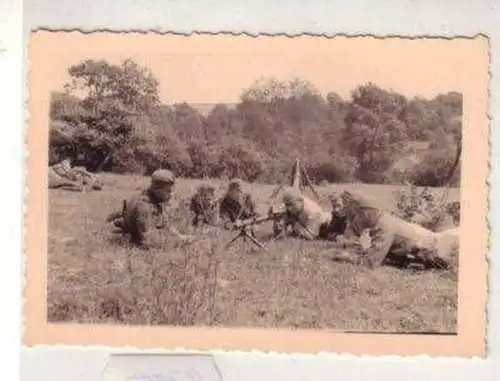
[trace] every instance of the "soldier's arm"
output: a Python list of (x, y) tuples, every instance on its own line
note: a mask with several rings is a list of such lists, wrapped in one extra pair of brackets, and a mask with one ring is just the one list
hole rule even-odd
[(59, 162), (51, 167), (54, 172), (59, 176), (63, 177), (68, 178), (68, 174), (67, 172)]
[(125, 213), (126, 208), (127, 206), (127, 202), (126, 200), (122, 200), (122, 208), (119, 210), (114, 210), (111, 214), (110, 213), (106, 219), (107, 222), (112, 222), (118, 218), (123, 216)]
[(315, 238), (309, 230), (301, 226), (300, 231), (300, 236), (302, 239), (309, 240), (314, 240)]
[(220, 206), (218, 200), (215, 200), (215, 201), (212, 207), (211, 215), (211, 219), (212, 223), (214, 226), (218, 226), (220, 223), (219, 210)]
[(192, 214), (192, 225), (197, 226), (199, 221), (197, 210), (196, 199), (196, 195), (192, 197), (190, 201), (189, 209)]
[(168, 218), (165, 210), (162, 210), (161, 217), (161, 224), (158, 228), (164, 228), (171, 234), (180, 239), (184, 241), (187, 241), (191, 239), (191, 237), (187, 235), (185, 235), (179, 232), (176, 227), (171, 224), (168, 223)]
[(256, 216), (257, 214), (257, 208), (256, 204), (252, 198), (251, 195), (248, 194), (246, 198), (246, 206), (248, 213), (252, 216)]
[(247, 208), (249, 212), (253, 213), (257, 213), (257, 205), (250, 194), (247, 194), (246, 199)]
[(220, 222), (225, 229), (229, 229), (231, 224), (231, 221), (227, 203), (225, 198), (223, 198), (219, 203), (219, 216)]
[(192, 237), (188, 235), (183, 234), (174, 226), (170, 224), (167, 224), (166, 227), (167, 231), (174, 236), (180, 240), (188, 242), (192, 240)]
[(190, 200), (190, 204), (189, 208), (191, 212), (196, 213), (197, 199), (196, 195), (193, 195)]
[(78, 175), (81, 176), (82, 181), (86, 181), (91, 183), (95, 181), (96, 181), (96, 177), (92, 173), (88, 171), (83, 167), (73, 167), (73, 172)]
[(288, 221), (292, 225), (292, 229), (299, 238), (306, 240), (313, 240), (316, 238), (315, 237), (310, 230), (310, 226), (307, 221), (301, 221), (297, 218), (292, 216), (290, 216)]
[(219, 217), (222, 219), (226, 218), (228, 214), (227, 211), (227, 204), (225, 198), (224, 198), (220, 200), (219, 205)]
[(145, 203), (139, 203), (136, 207), (135, 213), (137, 238), (139, 241), (138, 243), (144, 248), (149, 248), (151, 245), (151, 235), (150, 216), (150, 211), (148, 207)]
[(122, 216), (122, 212), (118, 210), (116, 210), (111, 213), (111, 215), (110, 213), (106, 219), (106, 222), (111, 222)]

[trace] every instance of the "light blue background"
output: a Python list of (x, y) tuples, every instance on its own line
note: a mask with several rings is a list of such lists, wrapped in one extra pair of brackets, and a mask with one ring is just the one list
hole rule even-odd
[[(486, 0), (394, 0), (362, 1), (290, 0), (286, 1), (256, 0), (251, 1), (219, 0), (178, 1), (170, 0), (25, 0), (24, 33), (34, 27), (96, 29), (150, 29), (181, 32), (202, 31), (257, 32), (295, 34), (303, 32), (321, 34), (428, 35), (444, 36), (486, 34), (491, 38), (491, 72), (498, 75), (500, 52), (500, 1)], [(375, 358), (358, 358), (346, 355), (288, 356), (253, 353), (217, 353), (216, 360), (225, 381), (320, 380), (396, 379), (411, 377), (418, 380), (472, 380), (476, 381), (500, 379), (500, 304), (498, 296), (500, 290), (499, 257), (499, 198), (491, 198), (490, 210), (491, 236), (490, 291), (488, 341), (489, 360), (433, 359), (425, 358), (401, 359), (393, 357)], [(81, 381), (98, 381), (109, 352), (106, 348), (80, 349), (66, 347), (48, 348), (22, 349), (22, 380)], [(21, 231), (11, 229), (2, 232), (2, 239), (9, 249), (4, 255), (9, 257), (10, 266), (2, 266), (0, 281), (16, 282), (12, 275), (19, 262)], [(14, 318), (19, 318), (19, 299), (10, 300), (13, 292), (20, 289), (11, 283), (0, 288), (3, 300), (10, 302), (2, 309), (1, 324), (5, 327), (4, 319), (12, 324), (0, 338), (14, 339), (7, 345), (16, 345)], [(7, 157), (0, 160), (5, 170), (9, 165), (17, 166), (21, 155), (19, 137), (14, 128), (8, 139), (2, 139), (2, 144), (16, 147), (0, 152)], [(492, 142), (498, 142), (500, 133), (498, 129), (500, 102), (498, 78), (493, 77), (491, 88)], [(498, 144), (492, 144), (492, 169), (490, 181), (492, 194), (498, 189), (499, 173), (495, 165), (500, 158)], [(19, 201), (19, 190), (17, 185), (8, 192), (14, 203)], [(15, 0), (3, 0), (0, 9), (14, 9)], [(20, 178), (17, 172), (4, 181), (20, 182)], [(11, 222), (19, 221), (14, 204)], [(7, 11), (0, 13), (0, 22), (10, 15)]]

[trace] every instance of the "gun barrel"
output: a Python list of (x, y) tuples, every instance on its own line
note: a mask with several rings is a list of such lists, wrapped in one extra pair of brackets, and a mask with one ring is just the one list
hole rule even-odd
[(266, 215), (253, 217), (243, 220), (239, 220), (235, 222), (235, 227), (237, 228), (241, 228), (262, 223), (268, 221), (275, 219), (281, 218), (284, 214), (285, 213), (273, 212), (275, 213), (270, 213)]

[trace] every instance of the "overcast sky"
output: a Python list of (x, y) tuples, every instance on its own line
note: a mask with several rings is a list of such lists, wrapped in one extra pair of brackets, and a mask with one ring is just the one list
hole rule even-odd
[(281, 37), (201, 36), (197, 35), (189, 37), (171, 35), (111, 34), (51, 33), (45, 32), (44, 37), (44, 71), (53, 85), (53, 90), (59, 90), (68, 79), (67, 70), (69, 66), (87, 58), (104, 59), (116, 63), (128, 57), (150, 68), (159, 81), (162, 101), (166, 103), (183, 102), (198, 103), (237, 102), (242, 91), (262, 76), (273, 76), (281, 79), (300, 77), (309, 81), (323, 94), (333, 91), (346, 98), (357, 85), (371, 81), (386, 89), (392, 89), (407, 96), (421, 95), (428, 98), (447, 91), (460, 91), (470, 79), (467, 75), (470, 69), (468, 58), (472, 54), (479, 54), (478, 46), (465, 39), (455, 40), (431, 39), (387, 39), (338, 37), (333, 39), (314, 37)]

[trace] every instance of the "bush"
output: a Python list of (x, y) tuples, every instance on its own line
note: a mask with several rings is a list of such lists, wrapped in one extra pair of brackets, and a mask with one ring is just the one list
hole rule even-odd
[(351, 181), (356, 170), (356, 161), (349, 157), (336, 155), (327, 159), (319, 160), (315, 162), (306, 162), (305, 167), (312, 181), (318, 184), (323, 181), (334, 183)]
[(240, 140), (231, 145), (223, 147), (219, 157), (218, 164), (225, 175), (229, 178), (233, 178), (237, 177), (251, 182), (256, 181), (265, 171), (267, 158), (265, 154), (253, 148), (250, 142), (247, 142)]
[[(446, 181), (453, 164), (453, 160), (450, 156), (440, 152), (436, 152), (428, 156), (413, 169), (409, 175), (411, 183), (423, 187), (429, 187), (442, 186), (445, 181)], [(459, 168), (453, 176), (451, 186), (460, 186), (460, 171)]]
[(460, 217), (460, 202), (445, 203), (433, 194), (429, 188), (425, 187), (420, 189), (411, 185), (406, 189), (398, 192), (397, 203), (397, 215), (404, 220), (417, 223), (430, 230), (436, 230), (447, 214), (453, 218), (453, 222), (458, 225)]
[[(200, 178), (240, 177), (249, 181), (281, 182), (288, 177), (294, 158), (300, 157), (313, 182), (343, 182), (359, 180), (368, 183), (390, 184), (408, 179), (420, 186), (437, 186), (444, 180), (453, 162), (450, 152), (439, 153), (437, 147), (449, 146), (451, 134), (459, 138), (461, 126), (461, 97), (455, 93), (443, 94), (432, 100), (419, 99), (410, 100), (399, 94), (382, 89), (374, 84), (361, 85), (352, 92), (352, 100), (348, 101), (331, 92), (324, 99), (311, 84), (301, 80), (279, 81), (274, 79), (259, 81), (243, 93), (235, 108), (219, 104), (205, 116), (190, 104), (165, 105), (160, 103), (158, 82), (149, 70), (129, 60), (115, 66), (103, 60), (85, 60), (70, 67), (69, 94), (54, 93), (51, 102), (51, 129), (49, 154), (51, 163), (68, 156), (89, 170), (149, 174), (160, 167), (174, 170), (178, 176)], [(413, 139), (420, 139), (418, 143), (435, 142), (435, 149), (431, 143), (430, 155), (421, 164), (405, 173), (388, 173), (399, 155), (415, 145)], [(83, 99), (72, 95), (74, 84), (86, 90)], [(92, 91), (94, 81), (103, 82), (100, 95)], [(452, 184), (459, 184), (460, 176), (457, 170)], [(443, 127), (444, 134), (437, 133)]]

